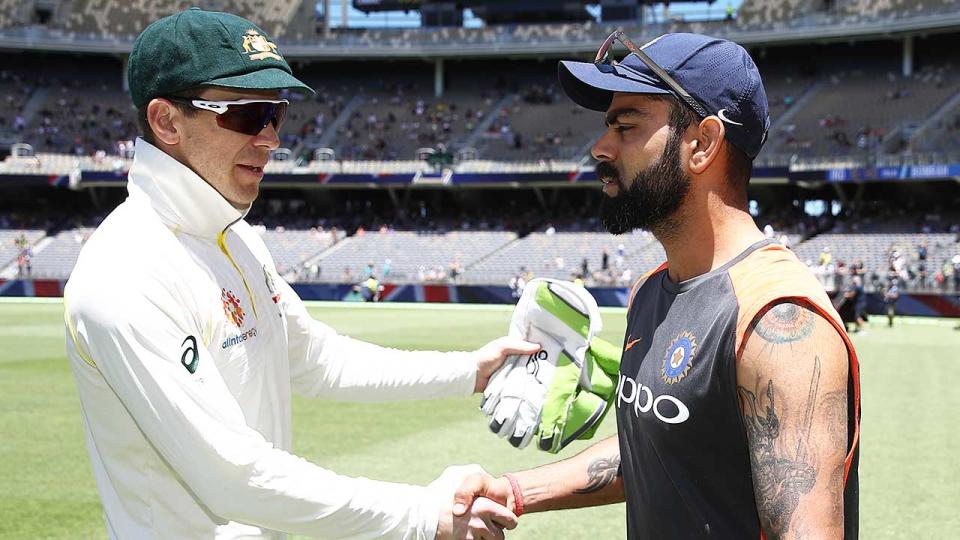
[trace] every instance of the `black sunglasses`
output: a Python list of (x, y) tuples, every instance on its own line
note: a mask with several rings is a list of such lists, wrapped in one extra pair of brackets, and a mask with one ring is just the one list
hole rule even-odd
[(245, 99), (230, 101), (211, 101), (194, 98), (172, 97), (166, 97), (170, 101), (189, 106), (195, 109), (211, 111), (217, 114), (217, 122), (220, 127), (248, 135), (257, 135), (270, 123), (278, 132), (284, 120), (289, 101), (285, 100)]
[(712, 115), (694, 98), (672, 77), (640, 48), (635, 45), (621, 30), (616, 30), (608, 36), (599, 49), (594, 60), (594, 64), (607, 64), (615, 66), (619, 63), (610, 57), (610, 49), (614, 42), (619, 41), (629, 52), (637, 57), (661, 80), (670, 88), (672, 92), (702, 118)]

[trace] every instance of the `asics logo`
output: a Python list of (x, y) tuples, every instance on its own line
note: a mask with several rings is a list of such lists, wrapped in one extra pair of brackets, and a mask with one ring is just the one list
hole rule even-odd
[(743, 126), (743, 124), (732, 120), (726, 117), (726, 109), (720, 109), (716, 115), (723, 121), (734, 125)]

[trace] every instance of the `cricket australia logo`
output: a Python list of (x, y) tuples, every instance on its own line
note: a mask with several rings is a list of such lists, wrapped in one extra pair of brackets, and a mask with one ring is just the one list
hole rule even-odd
[(687, 375), (692, 365), (692, 361), (697, 349), (697, 342), (695, 336), (691, 333), (685, 331), (676, 337), (666, 350), (666, 354), (661, 367), (661, 379), (668, 384), (676, 384)]
[(242, 327), (245, 315), (238, 298), (231, 292), (222, 287), (222, 293), (221, 297), (225, 314), (228, 320), (238, 328)]
[(283, 60), (277, 50), (277, 46), (254, 29), (249, 29), (243, 37), (242, 46), (245, 54), (247, 54), (251, 60), (262, 60), (268, 58), (272, 58), (278, 60)]

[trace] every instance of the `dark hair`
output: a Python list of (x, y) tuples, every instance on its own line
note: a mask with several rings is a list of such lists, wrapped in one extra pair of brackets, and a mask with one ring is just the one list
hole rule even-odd
[[(148, 102), (137, 108), (137, 123), (141, 137), (147, 142), (156, 145), (156, 137), (147, 117), (147, 112)], [(187, 105), (176, 102), (171, 102), (173, 106), (179, 110), (184, 116), (191, 117), (195, 116), (199, 111)], [(172, 97), (195, 98), (201, 89), (191, 89), (172, 94)]]
[[(746, 204), (746, 193), (748, 184), (752, 174), (753, 160), (746, 155), (743, 151), (727, 141), (727, 176), (734, 193), (743, 197), (743, 204)], [(668, 123), (671, 129), (678, 130), (685, 130), (689, 125), (697, 120), (697, 114), (688, 106), (681, 104), (673, 95), (652, 95), (650, 98), (669, 102), (671, 108)]]

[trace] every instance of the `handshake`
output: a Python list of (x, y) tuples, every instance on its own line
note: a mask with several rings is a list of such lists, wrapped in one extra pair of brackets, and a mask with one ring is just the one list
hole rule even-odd
[[(480, 408), (487, 417), (489, 429), (520, 450), (536, 439), (536, 446), (543, 451), (557, 453), (576, 439), (589, 439), (594, 435), (612, 402), (617, 384), (621, 349), (598, 338), (602, 323), (596, 301), (584, 288), (569, 282), (537, 278), (527, 284), (511, 319), (509, 335), (541, 345), (536, 353), (510, 356), (488, 381)], [(475, 465), (449, 468), (430, 486), (447, 495), (439, 500), (441, 511), (436, 538), (502, 539), (504, 529), (513, 529), (524, 509), (518, 487), (509, 475), (495, 479)]]

